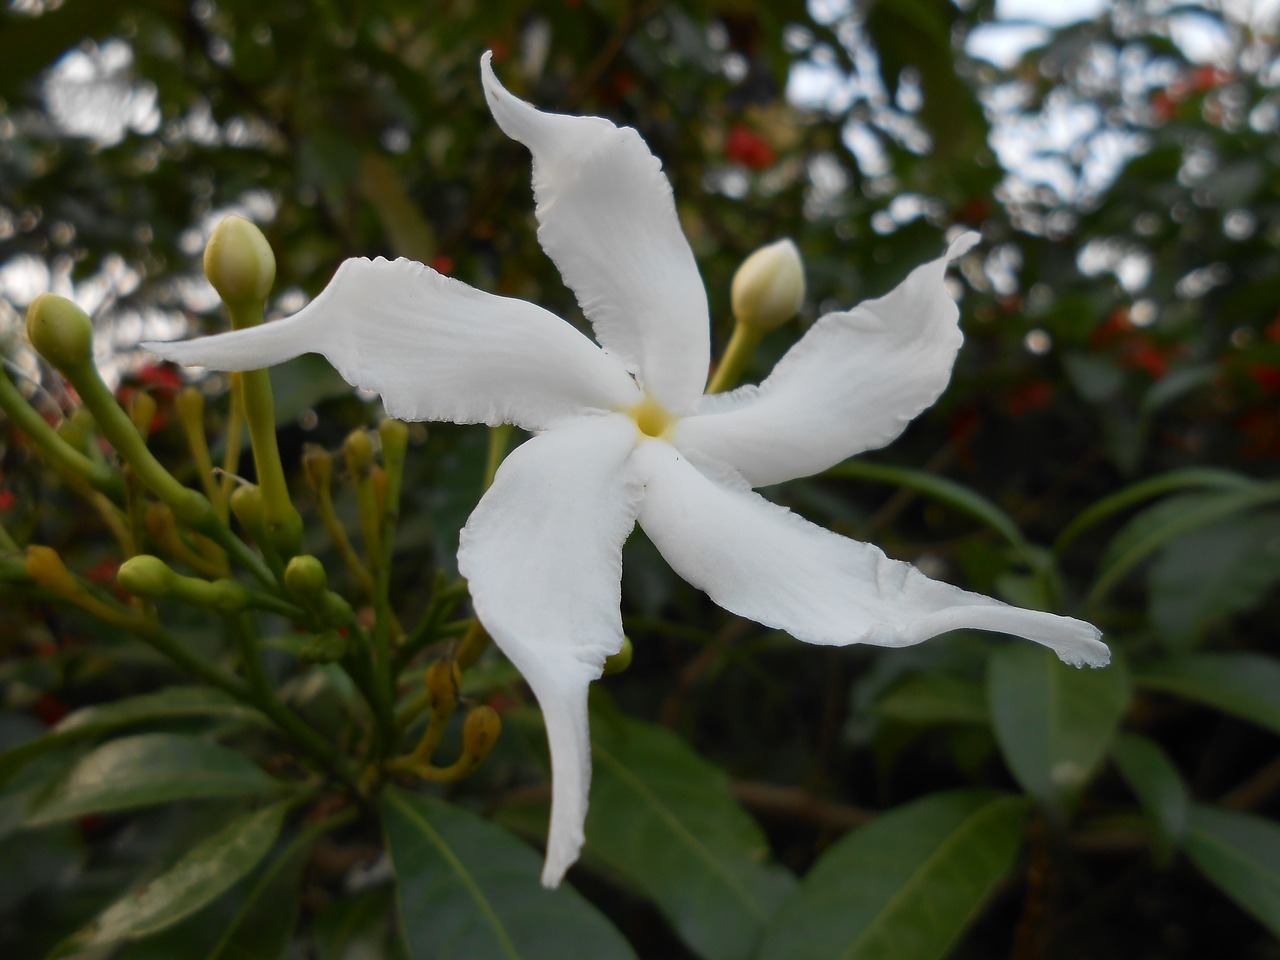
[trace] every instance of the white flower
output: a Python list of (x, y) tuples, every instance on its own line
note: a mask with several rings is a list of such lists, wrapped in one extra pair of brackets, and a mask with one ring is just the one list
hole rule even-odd
[(621, 642), (620, 591), (622, 545), (637, 521), (675, 571), (729, 611), (816, 644), (906, 646), (961, 627), (1019, 635), (1050, 647), (1067, 663), (1100, 666), (1110, 658), (1097, 630), (1085, 622), (1015, 607), (931, 579), (873, 546), (837, 536), (756, 495), (751, 488), (813, 474), (891, 440), (946, 387), (961, 340), (956, 306), (943, 285), (946, 266), (977, 243), (972, 232), (954, 240), (943, 257), (920, 266), (886, 296), (819, 319), (761, 385), (703, 396), (710, 358), (706, 297), (690, 247), (680, 229), (669, 183), (639, 134), (603, 119), (542, 113), (503, 89), (484, 55), (480, 65), (487, 101), (498, 126), (532, 151), (539, 240), (577, 296), (601, 346), (537, 305), (487, 294), (409, 260), (347, 259), (324, 291), (297, 315), (260, 326), (186, 342), (149, 345), (167, 359), (229, 370), (257, 369), (308, 352), (322, 353), (351, 384), (381, 393), (389, 415), (405, 419), (515, 425), (538, 433), (509, 455), (463, 529), (458, 560), (481, 622), (528, 682), (543, 711), (552, 757), (553, 799), (543, 884), (555, 887), (582, 847), (590, 774), (587, 690)]

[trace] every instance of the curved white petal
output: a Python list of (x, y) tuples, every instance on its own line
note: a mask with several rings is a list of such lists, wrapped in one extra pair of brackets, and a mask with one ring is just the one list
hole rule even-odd
[(543, 884), (556, 886), (581, 849), (590, 777), (590, 753), (586, 711), (588, 683), (599, 676), (606, 657), (621, 648), (620, 586), (622, 545), (634, 524), (641, 492), (629, 462), (636, 435), (635, 423), (623, 415), (584, 418), (529, 440), (505, 459), (494, 481), (463, 529), (458, 557), (459, 571), (468, 581), (477, 616), (501, 649), (527, 680), (543, 711), (552, 760), (552, 807)]
[(676, 445), (695, 457), (710, 457), (734, 466), (755, 487), (817, 473), (859, 452), (883, 446), (898, 436), (911, 419), (934, 402), (944, 389), (963, 338), (958, 325), (959, 310), (943, 284), (947, 264), (967, 252), (980, 238), (969, 232), (953, 242), (943, 257), (918, 267), (889, 294), (848, 311), (825, 315), (792, 347), (762, 384), (704, 398), (697, 415), (681, 421), (674, 436)]
[(527, 429), (543, 429), (590, 411), (627, 408), (639, 401), (639, 391), (626, 371), (569, 324), (534, 304), (484, 293), (411, 260), (345, 260), (324, 290), (298, 314), (251, 328), (180, 342), (145, 342), (144, 347), (172, 361), (234, 371), (260, 368), (310, 352), (323, 354), (350, 384), (380, 393), (389, 415), (406, 420), (446, 420), (461, 423), (513, 423)]
[(505, 133), (529, 148), (533, 156), (533, 185), (541, 244), (577, 297), (603, 348), (617, 357), (668, 410), (679, 415), (691, 412), (705, 384), (709, 362), (709, 325), (705, 291), (690, 248), (679, 223), (670, 185), (653, 155), (634, 128), (618, 128), (606, 119), (544, 113), (510, 94), (496, 79), (487, 52), (480, 61), (486, 98), (494, 118)]
[(1050, 647), (1068, 664), (1101, 666), (1110, 659), (1097, 629), (1082, 621), (1019, 608), (927, 578), (910, 564), (889, 559), (876, 547), (844, 538), (814, 525), (749, 490), (717, 483), (695, 469), (670, 445), (657, 441), (644, 443), (633, 457), (646, 489), (639, 517), (643, 529), (675, 571), (725, 609), (813, 643), (836, 645), (859, 643), (894, 646), (912, 645), (952, 629), (973, 628), (1014, 634)]

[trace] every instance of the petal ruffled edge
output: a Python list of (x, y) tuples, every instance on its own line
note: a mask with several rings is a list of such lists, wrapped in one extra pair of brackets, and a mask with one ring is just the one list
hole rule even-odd
[(545, 113), (506, 91), (493, 72), (490, 52), (481, 57), (481, 76), (488, 104), (496, 122), (507, 135), (528, 147), (533, 156), (533, 180), (539, 240), (576, 296), (602, 347), (620, 360), (667, 409), (679, 416), (691, 412), (706, 382), (710, 351), (709, 321), (706, 295), (693, 253), (679, 223), (673, 192), (660, 163), (634, 128), (617, 126), (604, 118)]
[(600, 676), (605, 658), (621, 648), (621, 548), (633, 526), (642, 493), (630, 463), (636, 429), (629, 417), (616, 414), (581, 419), (528, 440), (509, 455), (463, 529), (458, 556), (459, 570), (469, 583), (477, 617), (528, 683), (543, 711), (552, 761), (552, 807), (543, 885), (554, 888), (577, 858), (583, 842), (591, 767), (587, 709), (588, 684)]
[(945, 287), (946, 266), (969, 251), (980, 240), (977, 233), (964, 233), (952, 242), (943, 256), (918, 266), (890, 293), (849, 310), (825, 315), (789, 350), (762, 384), (702, 398), (696, 415), (682, 420), (675, 433), (675, 444), (693, 458), (719, 460), (738, 470), (755, 487), (818, 473), (859, 452), (883, 446), (895, 439), (915, 416), (932, 404), (946, 387), (963, 338), (958, 324), (959, 309)]
[(310, 352), (323, 354), (350, 384), (380, 393), (389, 414), (402, 419), (496, 424), (509, 421), (527, 429), (542, 429), (589, 412), (625, 408), (639, 401), (640, 392), (624, 368), (568, 323), (532, 303), (488, 294), (414, 261), (353, 258), (344, 262), (324, 290), (297, 314), (251, 328), (173, 343), (144, 342), (143, 346), (169, 360), (227, 370), (257, 369)]
[(1052, 648), (1067, 664), (1104, 666), (1111, 656), (1096, 627), (1079, 620), (1016, 607), (928, 578), (909, 563), (890, 559), (875, 546), (848, 539), (813, 524), (742, 486), (728, 485), (705, 476), (668, 444), (653, 440), (638, 447), (634, 459), (646, 490), (638, 521), (672, 568), (723, 608), (811, 643), (830, 645), (861, 643), (895, 647), (912, 645), (953, 629), (970, 628), (1009, 633)]

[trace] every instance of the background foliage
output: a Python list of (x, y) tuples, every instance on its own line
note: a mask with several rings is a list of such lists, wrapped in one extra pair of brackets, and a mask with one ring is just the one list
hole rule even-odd
[[(133, 349), (139, 338), (224, 322), (197, 268), (204, 237), (227, 210), (259, 219), (278, 255), (275, 310), (293, 311), (350, 255), (412, 256), (485, 290), (532, 299), (569, 318), (577, 306), (535, 241), (527, 153), (499, 133), (483, 105), (476, 60), (490, 48), (504, 82), (542, 107), (634, 124), (666, 166), (725, 342), (731, 271), (757, 245), (791, 235), (805, 255), (811, 299), (800, 319), (767, 338), (753, 373), (761, 376), (817, 314), (881, 293), (940, 248), (953, 224), (981, 228), (985, 243), (955, 276), (967, 341), (948, 392), (890, 449), (769, 492), (808, 517), (968, 587), (1097, 622), (1117, 657), (1107, 671), (1073, 672), (1039, 649), (990, 635), (954, 635), (903, 651), (816, 649), (723, 613), (672, 574), (638, 532), (627, 548), (624, 613), (636, 654), (630, 670), (600, 683), (592, 710), (596, 773), (584, 861), (555, 895), (535, 884), (548, 793), (540, 717), (494, 650), (465, 674), (463, 694), (502, 713), (505, 732), (477, 774), (442, 792), (402, 782), (358, 806), (308, 773), (297, 745), (256, 710), (203, 686), (126, 635), (32, 584), (20, 552), (4, 557), (0, 650), (0, 954), (248, 957), (1094, 957), (1280, 957), (1280, 665), (1276, 645), (1280, 559), (1280, 60), (1259, 11), (1120, 2), (1095, 18), (1043, 31), (1036, 49), (1002, 67), (971, 55), (991, 3), (567, 0), (530, 7), (504, 0), (27, 2), (0, 13), (0, 321), (9, 372), (50, 422), (74, 411), (75, 397), (25, 344), (20, 313), (43, 288), (74, 296), (94, 314), (103, 371), (124, 393), (149, 390), (158, 402), (151, 447), (195, 483), (173, 408), (173, 377)], [(391, 595), (402, 621), (418, 621), (432, 585), (451, 582), (459, 526), (479, 496), (488, 444), (483, 428), (434, 427), (412, 433)], [(120, 552), (95, 513), (6, 424), (0, 516), (15, 546), (51, 545), (88, 588), (109, 599)], [(288, 620), (263, 618), (267, 670), (288, 705), (342, 749), (355, 749), (368, 719), (342, 670), (299, 658)], [(331, 448), (381, 415), (316, 362), (273, 371), (285, 464), (297, 465), (304, 442)], [(236, 663), (225, 626), (204, 612), (164, 604), (163, 619), (184, 644), (223, 664)], [(297, 472), (308, 542), (340, 589), (350, 589)], [(1192, 27), (1218, 38), (1212, 62), (1192, 62), (1176, 36)], [(226, 422), (225, 382), (209, 378), (211, 427)], [(356, 496), (342, 481), (338, 507), (354, 524)], [(404, 675), (403, 696), (417, 692), (422, 659)]]

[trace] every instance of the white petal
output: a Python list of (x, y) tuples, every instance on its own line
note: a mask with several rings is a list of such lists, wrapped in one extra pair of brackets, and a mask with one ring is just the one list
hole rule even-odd
[(660, 165), (634, 128), (618, 128), (606, 119), (542, 113), (509, 93), (495, 78), (487, 52), (481, 60), (484, 90), (494, 118), (506, 134), (526, 145), (533, 155), (533, 183), (540, 242), (576, 295), (602, 346), (626, 365), (670, 412), (681, 414), (691, 412), (705, 384), (709, 360), (709, 325), (705, 292), (690, 248), (679, 223), (670, 186)]
[(644, 443), (633, 456), (646, 489), (639, 523), (674, 570), (725, 609), (813, 643), (836, 645), (864, 643), (888, 646), (909, 646), (952, 629), (973, 628), (1014, 634), (1050, 647), (1068, 664), (1101, 666), (1110, 657), (1097, 629), (1082, 621), (1014, 607), (928, 578), (910, 564), (889, 559), (875, 546), (850, 540), (816, 526), (743, 487), (735, 488), (715, 482), (695, 469), (670, 445), (655, 441)]
[(623, 645), (620, 606), (621, 548), (634, 523), (641, 491), (629, 462), (636, 435), (636, 425), (625, 416), (616, 414), (582, 419), (529, 440), (505, 459), (494, 481), (463, 529), (458, 559), (460, 573), (467, 578), (477, 615), (500, 648), (525, 677), (543, 710), (552, 760), (552, 809), (543, 884), (556, 886), (581, 849), (590, 777), (590, 754), (586, 708), (588, 683), (600, 675), (605, 658)]
[(696, 458), (710, 457), (732, 465), (755, 487), (817, 473), (857, 453), (885, 445), (898, 436), (910, 420), (934, 402), (946, 386), (962, 340), (956, 304), (946, 290), (944, 276), (948, 263), (968, 251), (979, 239), (970, 232), (955, 240), (943, 257), (918, 267), (888, 295), (862, 304), (850, 311), (825, 315), (792, 347), (762, 384), (704, 398), (697, 415), (681, 421), (675, 434), (676, 445)]
[(406, 420), (446, 420), (461, 423), (513, 423), (528, 429), (542, 429), (594, 410), (623, 409), (639, 401), (638, 389), (626, 371), (569, 324), (533, 304), (484, 293), (408, 259), (389, 260), (345, 260), (327, 287), (298, 314), (249, 329), (173, 343), (147, 342), (145, 348), (176, 362), (233, 371), (260, 368), (310, 352), (323, 354), (350, 384), (380, 393), (389, 415)]

